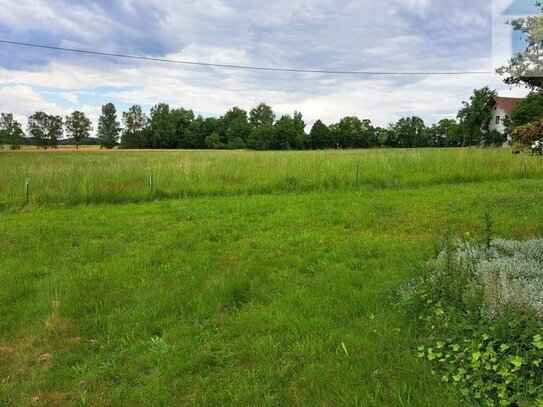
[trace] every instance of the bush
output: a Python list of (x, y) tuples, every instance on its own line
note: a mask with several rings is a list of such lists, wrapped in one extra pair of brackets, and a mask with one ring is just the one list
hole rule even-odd
[(541, 322), (543, 318), (543, 239), (521, 242), (493, 239), (475, 244), (467, 242), (452, 244), (447, 238), (440, 254), (428, 264), (428, 272), (424, 279), (417, 284), (411, 284), (404, 294), (421, 325), (421, 342), (417, 355), (432, 364), (434, 374), (441, 374), (442, 380), (456, 386), (462, 395), (485, 406), (543, 406), (543, 332)]

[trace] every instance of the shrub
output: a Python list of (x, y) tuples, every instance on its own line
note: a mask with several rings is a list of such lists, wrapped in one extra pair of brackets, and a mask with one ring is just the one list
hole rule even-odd
[(441, 374), (442, 380), (458, 388), (462, 395), (485, 406), (543, 406), (543, 329), (543, 239), (520, 242), (497, 239), (488, 239), (480, 243), (463, 242), (452, 244), (446, 239), (440, 254), (428, 264), (428, 272), (424, 279), (417, 284), (412, 284), (402, 292), (416, 313), (421, 325), (421, 342), (417, 355), (432, 364), (434, 374)]

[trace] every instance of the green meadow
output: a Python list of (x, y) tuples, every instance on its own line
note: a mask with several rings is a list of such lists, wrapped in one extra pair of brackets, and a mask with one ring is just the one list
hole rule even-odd
[[(349, 191), (367, 188), (388, 189), (417, 188), (440, 184), (459, 184), (543, 177), (543, 166), (535, 159), (529, 161), (527, 169), (524, 157), (512, 155), (508, 149), (437, 149), (377, 150), (301, 152), (195, 151), (179, 152), (175, 151), (149, 152), (91, 150), (86, 152), (61, 151), (0, 152), (0, 206), (5, 209), (18, 208), (25, 203), (24, 185), (26, 177), (30, 179), (30, 203), (40, 206), (68, 206), (80, 204), (113, 203), (136, 203), (155, 199), (250, 195), (336, 191)], [(154, 196), (150, 199), (149, 177), (152, 170), (155, 180)]]
[[(463, 406), (467, 405), (415, 355), (418, 339), (417, 320), (398, 305), (397, 293), (404, 283), (421, 276), (423, 263), (436, 255), (438, 243), (447, 229), (457, 236), (481, 237), (484, 233), (483, 213), (491, 212), (497, 236), (522, 240), (543, 235), (543, 164), (538, 159), (512, 155), (507, 149), (432, 149), (300, 152), (186, 152), (180, 151), (0, 152), (0, 406)], [(24, 188), (26, 178), (30, 179), (27, 203)], [(155, 189), (149, 188), (152, 170)]]

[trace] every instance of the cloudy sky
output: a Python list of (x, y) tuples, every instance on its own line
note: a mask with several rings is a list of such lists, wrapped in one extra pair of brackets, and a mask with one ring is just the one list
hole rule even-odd
[[(0, 39), (56, 46), (193, 61), (306, 69), (373, 71), (493, 71), (492, 32), (497, 22), (502, 26), (505, 18), (495, 11), (506, 7), (511, 0), (387, 0), (275, 0), (271, 1), (233, 0), (0, 0)], [(85, 111), (95, 121), (101, 105), (111, 101), (122, 111), (132, 104), (141, 104), (147, 109), (159, 101), (189, 108), (203, 115), (217, 115), (236, 105), (248, 110), (263, 100), (280, 113), (302, 112), (308, 123), (320, 118), (330, 124), (347, 115), (355, 115), (383, 126), (404, 116), (419, 115), (429, 124), (445, 117), (454, 117), (462, 100), (466, 100), (473, 89), (487, 85), (496, 88), (504, 95), (519, 95), (525, 91), (506, 87), (496, 75), (348, 76), (240, 71), (118, 59), (19, 47), (0, 44), (0, 111), (12, 112), (21, 118), (38, 110), (64, 115), (75, 109)]]

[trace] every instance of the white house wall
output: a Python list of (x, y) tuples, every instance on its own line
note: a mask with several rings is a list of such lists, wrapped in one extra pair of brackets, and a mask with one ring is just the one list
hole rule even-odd
[[(492, 110), (492, 117), (489, 128), (491, 132), (492, 131), (495, 130), (501, 133), (505, 133), (504, 119), (508, 116), (505, 112), (500, 106), (496, 105), (495, 105)], [(496, 117), (500, 116), (499, 124), (496, 124)]]

